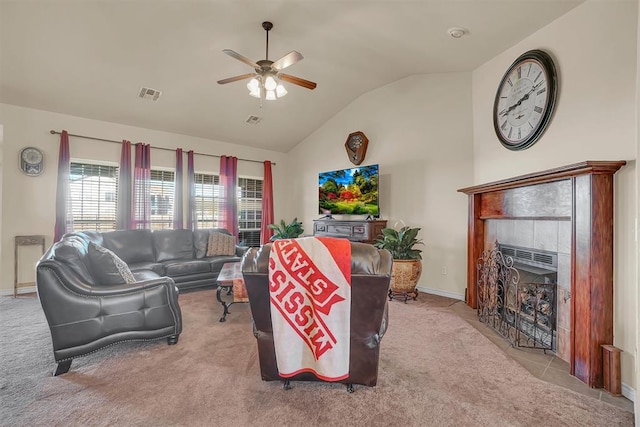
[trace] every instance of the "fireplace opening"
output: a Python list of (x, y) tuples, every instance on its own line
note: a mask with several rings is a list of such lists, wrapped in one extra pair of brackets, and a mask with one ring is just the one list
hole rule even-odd
[(557, 347), (557, 253), (503, 244), (496, 242), (493, 250), (484, 251), (478, 262), (478, 319), (492, 327), (515, 346), (537, 348), (555, 352)]

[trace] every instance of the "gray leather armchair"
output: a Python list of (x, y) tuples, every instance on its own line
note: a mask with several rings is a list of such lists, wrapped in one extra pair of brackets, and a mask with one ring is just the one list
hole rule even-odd
[[(371, 244), (351, 242), (351, 307), (349, 376), (339, 382), (347, 384), (348, 391), (353, 391), (353, 384), (361, 384), (367, 386), (375, 386), (377, 382), (380, 344), (388, 325), (387, 298), (390, 282), (392, 259), (388, 250), (374, 248)], [(272, 244), (268, 243), (259, 248), (250, 248), (243, 258), (242, 269), (254, 323), (254, 334), (257, 340), (258, 352), (262, 379), (266, 381), (285, 380), (285, 388), (289, 388), (289, 381), (322, 381), (313, 374), (304, 372), (290, 378), (283, 378), (279, 374), (276, 358), (271, 317), (268, 272), (269, 256)]]
[(109, 284), (91, 268), (91, 261), (88, 256), (90, 240), (87, 235), (69, 234), (52, 246), (43, 256), (37, 265), (36, 278), (37, 292), (49, 326), (53, 344), (54, 358), (58, 364), (54, 375), (64, 374), (68, 371), (74, 358), (85, 355), (115, 343), (136, 340), (149, 340), (166, 338), (169, 344), (176, 344), (182, 329), (181, 311), (178, 302), (178, 291), (173, 280), (150, 271), (134, 275), (135, 282)]

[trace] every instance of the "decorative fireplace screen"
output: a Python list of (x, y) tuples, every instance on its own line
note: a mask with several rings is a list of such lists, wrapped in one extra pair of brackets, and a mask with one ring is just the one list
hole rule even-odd
[(493, 250), (484, 250), (477, 263), (478, 273), (477, 294), (478, 298), (477, 313), (480, 321), (490, 326), (514, 346), (536, 348), (555, 351), (556, 343), (556, 299), (557, 291), (555, 283), (521, 283), (519, 270), (514, 267), (514, 262), (512, 256), (506, 256), (500, 251), (498, 241)]

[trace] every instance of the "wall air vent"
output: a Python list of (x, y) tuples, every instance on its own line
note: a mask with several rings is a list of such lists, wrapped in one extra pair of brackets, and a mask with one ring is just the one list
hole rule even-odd
[(547, 251), (502, 244), (498, 243), (499, 250), (504, 256), (508, 256), (512, 258), (515, 266), (521, 268), (521, 265), (526, 265), (548, 270), (553, 271), (557, 271), (558, 260), (558, 256), (557, 252)]
[(250, 115), (245, 119), (245, 123), (248, 124), (257, 125), (262, 119), (263, 118), (254, 115)]
[(150, 88), (142, 87), (139, 92), (138, 97), (142, 99), (146, 99), (154, 101), (158, 101), (159, 97), (162, 95), (162, 91)]

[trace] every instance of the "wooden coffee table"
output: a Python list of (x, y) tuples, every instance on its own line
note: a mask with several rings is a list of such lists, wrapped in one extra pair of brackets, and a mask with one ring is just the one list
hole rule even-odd
[[(223, 307), (223, 314), (219, 321), (224, 323), (226, 320), (226, 316), (230, 313), (229, 308), (232, 304), (239, 303), (245, 303), (249, 302), (248, 296), (246, 290), (242, 273), (240, 262), (231, 262), (224, 264), (217, 278), (217, 288), (216, 297), (218, 301)], [(227, 302), (222, 299), (223, 290), (228, 295), (233, 294), (233, 301)]]

